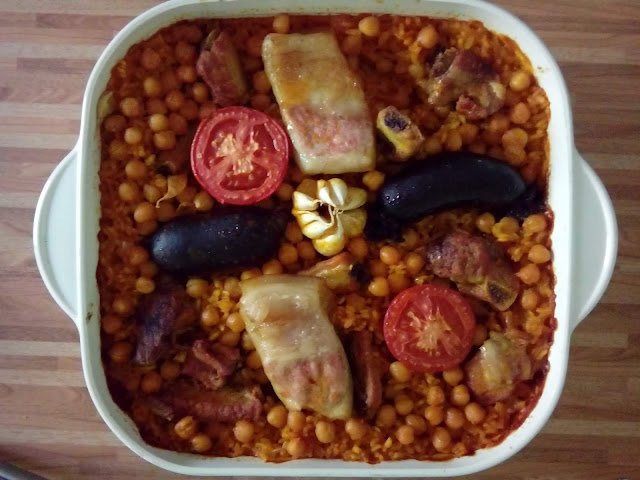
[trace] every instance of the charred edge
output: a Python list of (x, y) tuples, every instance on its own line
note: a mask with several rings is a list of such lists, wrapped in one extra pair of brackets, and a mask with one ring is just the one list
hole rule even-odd
[(409, 124), (407, 120), (398, 112), (391, 111), (386, 113), (384, 120), (384, 124), (389, 128), (395, 132), (400, 132), (408, 128)]

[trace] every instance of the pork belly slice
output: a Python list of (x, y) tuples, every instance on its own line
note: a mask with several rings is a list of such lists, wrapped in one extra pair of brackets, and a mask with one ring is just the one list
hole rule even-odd
[(372, 170), (375, 166), (375, 150), (373, 126), (363, 92), (339, 47), (334, 35), (330, 33), (296, 34), (273, 34), (266, 35), (263, 45), (262, 54), (265, 69), (295, 150), (297, 164), (304, 174), (337, 174)]
[(183, 374), (188, 375), (198, 380), (208, 387), (215, 390), (223, 386), (234, 371), (237, 363), (240, 357), (239, 349), (220, 344), (213, 344), (206, 340), (200, 339), (195, 341), (191, 349), (188, 354), (182, 370)]
[(329, 319), (329, 310), (332, 300), (331, 292), (323, 279), (305, 276), (283, 275), (270, 275), (241, 282), (243, 293), (240, 302), (240, 311), (245, 321), (246, 329), (262, 361), (263, 368), (275, 392), (289, 410), (297, 411), (306, 408), (317, 412), (329, 418), (347, 419), (351, 416), (353, 395), (352, 378), (344, 349)]

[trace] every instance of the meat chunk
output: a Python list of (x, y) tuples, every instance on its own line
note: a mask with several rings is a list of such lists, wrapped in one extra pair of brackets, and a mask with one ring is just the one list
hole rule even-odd
[(373, 126), (363, 92), (355, 76), (350, 70), (333, 34), (325, 32), (309, 34), (268, 34), (263, 43), (263, 56), (264, 66), (295, 150), (297, 163), (304, 174), (336, 174), (372, 170), (375, 166), (375, 149)]
[(166, 354), (169, 350), (171, 337), (175, 329), (195, 316), (195, 311), (186, 293), (182, 287), (167, 278), (162, 278), (158, 282), (154, 292), (143, 297), (137, 310), (137, 323), (136, 327), (137, 339), (137, 344), (134, 362), (139, 365), (146, 365), (154, 363)]
[(224, 387), (214, 391), (209, 390), (179, 382), (172, 385), (161, 393), (159, 397), (160, 401), (171, 408), (175, 416), (181, 416), (191, 415), (203, 421), (233, 423), (239, 420), (256, 420), (262, 412), (262, 405), (258, 387), (238, 389), (233, 389), (229, 387)]
[(246, 329), (261, 359), (265, 374), (269, 379), (275, 392), (289, 410), (311, 409), (329, 418), (347, 419), (351, 416), (353, 391), (350, 370), (343, 347), (329, 319), (328, 313), (332, 302), (332, 295), (324, 280), (315, 277), (287, 275), (270, 275), (242, 281), (243, 294), (240, 300), (240, 311), (245, 321)]
[(487, 238), (459, 230), (436, 239), (429, 243), (426, 254), (427, 259), (433, 272), (437, 275), (448, 279), (456, 283), (461, 292), (466, 293), (491, 304), (496, 309), (503, 311), (510, 307), (516, 299), (519, 289), (519, 281), (500, 247)]
[(212, 344), (205, 340), (200, 339), (195, 341), (191, 349), (183, 366), (182, 373), (194, 377), (208, 387), (215, 390), (223, 386), (228, 378), (234, 371), (237, 363), (240, 357), (240, 353), (238, 349), (221, 344)]
[(351, 254), (345, 252), (323, 261), (319, 262), (312, 267), (298, 273), (301, 275), (323, 278), (326, 282), (328, 287), (334, 291), (345, 292), (354, 292), (358, 287), (358, 281), (356, 277), (357, 270), (354, 272), (356, 265), (355, 261)]
[(197, 73), (203, 78), (210, 88), (212, 99), (216, 104), (224, 107), (246, 103), (248, 98), (246, 81), (244, 77), (237, 53), (229, 36), (218, 29), (213, 29), (204, 41), (196, 66)]
[(158, 172), (167, 175), (173, 175), (183, 171), (185, 166), (189, 164), (191, 146), (195, 133), (195, 127), (190, 127), (186, 134), (179, 136), (176, 142), (176, 146), (170, 150), (164, 150), (160, 151), (155, 162), (155, 166)]
[(455, 102), (457, 111), (470, 120), (477, 120), (485, 118), (499, 110), (504, 104), (506, 93), (505, 87), (500, 83), (498, 75), (493, 68), (477, 55), (468, 50), (453, 48), (449, 48), (437, 56), (432, 66), (429, 79), (419, 84), (427, 94), (427, 102), (435, 106), (445, 106)]
[(498, 332), (490, 332), (490, 338), (485, 341), (478, 351), (465, 366), (467, 377), (467, 382), (475, 397), (480, 403), (491, 404), (506, 398), (511, 394), (518, 382), (531, 379), (533, 372), (532, 363), (527, 354), (525, 345)]
[(354, 388), (354, 406), (357, 413), (366, 418), (372, 418), (382, 403), (382, 385), (381, 380), (382, 372), (379, 367), (379, 363), (374, 355), (372, 344), (372, 334), (368, 331), (359, 331), (351, 334), (346, 350), (350, 363), (353, 374)]

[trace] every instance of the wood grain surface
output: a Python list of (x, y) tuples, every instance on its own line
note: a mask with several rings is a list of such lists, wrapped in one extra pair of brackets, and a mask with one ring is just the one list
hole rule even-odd
[[(80, 121), (80, 109), (85, 83), (97, 57), (116, 32), (135, 16), (158, 2), (147, 0), (0, 0), (0, 461), (9, 461), (51, 479), (166, 479), (178, 477), (150, 465), (123, 446), (100, 419), (83, 384), (77, 330), (48, 294), (38, 274), (32, 249), (32, 221), (38, 196), (49, 174), (76, 142)], [(619, 255), (613, 279), (600, 304), (573, 334), (566, 386), (557, 409), (543, 432), (515, 457), (474, 479), (599, 479), (640, 478), (640, 2), (636, 0), (501, 0), (497, 2), (524, 19), (551, 48), (562, 68), (572, 97), (577, 147), (600, 175), (614, 200), (620, 232)]]

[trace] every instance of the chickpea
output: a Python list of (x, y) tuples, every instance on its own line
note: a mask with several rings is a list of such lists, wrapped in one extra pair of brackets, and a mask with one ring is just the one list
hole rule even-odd
[(122, 341), (114, 344), (109, 351), (109, 356), (114, 363), (125, 363), (129, 361), (133, 352), (133, 345), (130, 343)]
[(275, 17), (272, 25), (275, 32), (278, 33), (285, 34), (289, 32), (290, 26), (290, 20), (289, 15), (282, 14)]
[(192, 202), (195, 196), (197, 191), (195, 188), (196, 187), (188, 186), (175, 197), (180, 204)]
[(461, 368), (458, 367), (451, 370), (444, 371), (442, 375), (445, 382), (452, 386), (454, 386), (460, 383), (464, 377), (464, 373)]
[(214, 201), (212, 197), (205, 191), (200, 191), (194, 196), (193, 202), (197, 211), (204, 212), (210, 211), (214, 205)]
[(464, 425), (465, 419), (464, 415), (460, 409), (452, 407), (446, 409), (445, 414), (445, 424), (451, 429), (455, 430), (460, 428)]
[(411, 280), (401, 273), (392, 273), (387, 277), (388, 283), (392, 293), (398, 293), (402, 291), (411, 286)]
[(473, 344), (477, 346), (481, 346), (487, 338), (488, 336), (488, 330), (486, 326), (482, 324), (478, 324), (476, 327), (476, 331), (475, 331)]
[(267, 76), (266, 72), (263, 70), (259, 70), (253, 74), (252, 81), (253, 86), (255, 91), (259, 93), (265, 94), (269, 93), (271, 89), (271, 85)]
[(239, 420), (235, 425), (233, 430), (235, 438), (242, 443), (247, 443), (252, 440), (254, 435), (255, 431), (254, 425), (246, 420)]
[(304, 260), (313, 260), (318, 255), (311, 241), (304, 240), (297, 244), (297, 248), (299, 257)]
[(293, 438), (287, 442), (285, 448), (290, 455), (294, 458), (298, 458), (303, 456), (305, 452), (305, 445), (303, 440), (299, 438)]
[(547, 222), (546, 217), (542, 214), (534, 214), (526, 218), (523, 223), (523, 230), (526, 235), (529, 235), (542, 232), (546, 230), (547, 226)]
[(178, 363), (171, 361), (166, 361), (161, 365), (160, 374), (163, 379), (168, 381), (176, 379), (180, 374), (180, 366)]
[(187, 121), (183, 116), (179, 114), (174, 112), (169, 115), (169, 127), (171, 131), (177, 135), (183, 135), (187, 133), (188, 129), (188, 125)]
[(112, 306), (114, 311), (119, 314), (124, 316), (128, 315), (133, 312), (134, 306), (134, 302), (129, 298), (118, 296), (113, 300)]
[(376, 425), (382, 428), (387, 428), (391, 427), (396, 422), (397, 412), (395, 407), (389, 404), (385, 404), (380, 407), (377, 413), (376, 418)]
[(423, 145), (424, 152), (430, 155), (434, 155), (440, 153), (442, 150), (442, 145), (439, 139), (433, 136), (426, 139)]
[(541, 274), (539, 268), (536, 264), (532, 263), (521, 268), (516, 274), (525, 285), (533, 285), (540, 280)]
[(485, 154), (487, 151), (487, 146), (481, 141), (477, 141), (472, 143), (468, 146), (469, 151), (479, 154)]
[(242, 272), (240, 277), (241, 281), (247, 280), (249, 279), (258, 277), (262, 275), (262, 273), (260, 269), (255, 268), (250, 270), (246, 270)]
[(462, 142), (462, 138), (460, 134), (457, 130), (450, 130), (446, 136), (445, 145), (445, 149), (448, 151), (459, 151), (462, 147), (463, 143)]
[(298, 260), (298, 252), (295, 246), (290, 243), (286, 243), (281, 246), (278, 253), (278, 258), (281, 263), (286, 266), (290, 265), (294, 263)]
[(360, 34), (348, 34), (344, 39), (341, 44), (341, 48), (344, 53), (348, 55), (357, 55), (360, 53), (362, 46), (362, 39)]
[(522, 129), (518, 127), (506, 131), (503, 135), (501, 141), (504, 149), (524, 149), (528, 141), (528, 134)]
[(176, 70), (176, 74), (179, 80), (183, 82), (189, 84), (195, 82), (197, 78), (197, 74), (195, 68), (191, 65), (180, 65)]
[(210, 437), (203, 433), (199, 433), (191, 438), (191, 447), (195, 452), (202, 453), (206, 452), (211, 449), (212, 443)]
[(419, 254), (415, 252), (411, 252), (406, 255), (404, 260), (407, 271), (409, 274), (414, 275), (418, 274), (422, 269), (425, 263), (423, 257)]
[(143, 187), (143, 195), (146, 200), (150, 203), (155, 205), (160, 198), (162, 198), (162, 193), (155, 185), (149, 184), (145, 184)]
[(239, 299), (242, 294), (242, 290), (239, 282), (237, 278), (233, 277), (229, 277), (225, 279), (223, 287), (224, 290), (229, 293), (230, 297), (234, 299)]
[(286, 408), (282, 405), (276, 405), (270, 409), (267, 415), (267, 422), (271, 425), (277, 428), (284, 428), (287, 422), (287, 412)]
[(350, 438), (355, 441), (362, 439), (366, 435), (368, 431), (368, 426), (363, 420), (355, 418), (351, 418), (346, 421), (345, 426), (345, 431)]
[(287, 418), (287, 426), (294, 432), (298, 433), (302, 431), (306, 423), (306, 416), (302, 412), (298, 411), (289, 411)]
[(441, 427), (436, 427), (433, 432), (431, 439), (433, 445), (436, 450), (441, 451), (446, 451), (451, 443), (451, 436), (449, 432), (445, 428)]
[(442, 405), (445, 400), (445, 395), (443, 390), (441, 386), (435, 385), (431, 385), (427, 391), (427, 403), (430, 405)]
[(262, 93), (257, 93), (251, 97), (251, 107), (257, 110), (264, 111), (269, 107), (271, 103), (271, 99), (269, 95)]
[(163, 150), (168, 150), (173, 149), (176, 145), (176, 140), (175, 133), (169, 129), (164, 131), (158, 132), (153, 135), (153, 140), (154, 144), (158, 149)]
[(142, 53), (140, 61), (143, 68), (147, 70), (154, 70), (160, 67), (162, 60), (159, 54), (154, 50), (150, 48), (145, 48)]
[(442, 406), (429, 405), (425, 410), (424, 416), (429, 423), (434, 426), (441, 424), (444, 420), (444, 410)]
[(523, 291), (521, 295), (521, 303), (522, 307), (526, 310), (533, 311), (537, 306), (539, 302), (539, 296), (535, 289), (530, 288)]
[(455, 386), (452, 390), (450, 394), (450, 400), (453, 405), (460, 407), (464, 406), (468, 404), (470, 400), (470, 394), (467, 386), (461, 384)]
[(488, 212), (485, 212), (478, 217), (476, 221), (476, 227), (484, 233), (491, 233), (494, 223), (495, 225), (495, 220), (494, 215)]
[(146, 103), (146, 107), (147, 113), (151, 115), (158, 114), (167, 114), (167, 109), (166, 105), (162, 99), (158, 98), (150, 98)]
[(477, 125), (468, 123), (458, 126), (458, 133), (460, 134), (461, 138), (463, 144), (468, 145), (475, 141), (477, 136), (479, 132), (479, 128)]
[(130, 160), (125, 167), (125, 173), (127, 177), (133, 180), (141, 180), (145, 178), (147, 174), (147, 167), (142, 161), (138, 160)]
[(265, 263), (262, 268), (262, 273), (265, 275), (279, 274), (283, 273), (283, 267), (279, 260), (274, 259)]
[(141, 223), (146, 222), (151, 220), (155, 220), (156, 214), (155, 206), (148, 202), (140, 202), (136, 207), (133, 214), (133, 217), (136, 222)]
[(126, 181), (119, 185), (118, 190), (118, 194), (120, 199), (128, 203), (133, 203), (139, 200), (140, 196), (140, 191), (138, 186), (134, 183)]
[(172, 219), (176, 216), (177, 212), (175, 207), (173, 203), (169, 201), (164, 201), (159, 204), (156, 210), (156, 214), (158, 221), (162, 222), (166, 222)]
[(401, 415), (408, 415), (413, 410), (414, 403), (407, 395), (401, 394), (396, 397), (394, 402), (397, 413)]
[(520, 92), (525, 90), (529, 87), (531, 83), (531, 79), (529, 74), (525, 72), (521, 71), (517, 71), (513, 73), (509, 82), (509, 86), (513, 91)]
[[(303, 240), (304, 237), (300, 228), (296, 222), (289, 222), (286, 227), (285, 232), (285, 237), (289, 242), (294, 243), (298, 243)], [(297, 250), (296, 252), (296, 261), (297, 259)]]
[(371, 281), (368, 287), (368, 291), (375, 296), (381, 297), (389, 295), (390, 291), (388, 280), (384, 277), (374, 277)]
[(540, 244), (537, 244), (532, 247), (528, 254), (528, 259), (536, 264), (543, 264), (549, 262), (551, 258), (551, 254), (549, 250), (544, 246)]
[(391, 363), (389, 367), (389, 371), (394, 380), (401, 383), (406, 383), (411, 379), (412, 373), (404, 364), (398, 361), (394, 361), (396, 362)]
[(245, 330), (245, 324), (243, 318), (239, 312), (235, 312), (228, 315), (226, 322), (226, 326), (233, 332), (240, 333)]
[(420, 30), (417, 36), (417, 41), (422, 47), (426, 49), (430, 49), (434, 47), (438, 42), (438, 34), (434, 26), (430, 25), (427, 25)]
[(508, 129), (510, 125), (510, 120), (505, 114), (501, 113), (495, 113), (490, 119), (488, 125), (488, 131), (494, 133), (501, 135), (505, 133)]
[(137, 127), (130, 127), (125, 130), (124, 135), (124, 139), (126, 143), (130, 145), (134, 145), (140, 143), (143, 138), (143, 134), (141, 129)]
[(350, 239), (346, 249), (356, 258), (361, 259), (365, 258), (368, 254), (368, 245), (366, 240), (362, 237), (358, 236), (359, 237), (354, 237)]
[(200, 321), (203, 326), (208, 327), (212, 327), (216, 325), (220, 322), (220, 315), (219, 311), (216, 306), (211, 305), (207, 305), (202, 311), (200, 317)]
[(395, 247), (387, 245), (380, 248), (379, 257), (381, 261), (388, 265), (394, 265), (400, 262), (402, 255), (400, 251)]
[(396, 437), (402, 445), (408, 445), (414, 442), (415, 432), (412, 426), (408, 425), (402, 425), (397, 429), (396, 433)]
[(474, 425), (481, 423), (484, 419), (486, 414), (485, 409), (477, 403), (471, 402), (466, 405), (464, 409), (464, 413), (467, 420)]
[(201, 298), (207, 296), (208, 294), (209, 283), (205, 280), (200, 278), (190, 278), (186, 284), (186, 292), (190, 297), (195, 298)]
[(291, 184), (287, 183), (286, 183), (281, 184), (281, 185), (276, 192), (276, 196), (282, 201), (290, 201), (292, 197), (294, 190), (294, 189)]
[(335, 430), (335, 426), (333, 423), (326, 421), (319, 421), (315, 427), (315, 433), (317, 438), (319, 442), (324, 443), (331, 443), (335, 438), (336, 433)]
[(137, 292), (144, 294), (149, 294), (155, 290), (155, 283), (152, 279), (144, 277), (139, 277), (136, 281), (135, 287)]
[(158, 392), (162, 385), (162, 379), (159, 373), (155, 371), (149, 371), (143, 375), (141, 380), (140, 387), (143, 393), (149, 394)]
[(247, 42), (247, 54), (251, 57), (258, 59), (260, 59), (262, 55), (262, 49), (263, 37), (258, 35), (250, 36)]
[(104, 332), (110, 335), (112, 335), (119, 331), (122, 327), (123, 321), (121, 317), (114, 315), (107, 315), (101, 318), (101, 325)]
[(385, 177), (384, 173), (376, 170), (367, 172), (363, 175), (362, 180), (363, 184), (371, 191), (376, 191), (380, 189), (384, 181)]
[(146, 236), (152, 234), (158, 227), (158, 222), (154, 219), (152, 219), (147, 221), (138, 223), (136, 225), (136, 230), (139, 235)]
[(179, 41), (174, 48), (174, 52), (177, 60), (182, 64), (189, 64), (195, 62), (196, 54), (196, 50), (194, 46), (188, 43), (183, 41)]
[(125, 97), (120, 103), (120, 109), (123, 115), (127, 117), (135, 117), (140, 116), (144, 114), (144, 110), (140, 102), (137, 98), (131, 97)]
[(208, 99), (209, 95), (209, 89), (204, 83), (200, 82), (195, 82), (197, 83), (193, 83), (191, 90), (193, 99), (198, 103), (201, 104), (205, 103)]
[(407, 415), (405, 420), (407, 425), (411, 426), (416, 434), (420, 434), (424, 433), (427, 429), (426, 422), (424, 418), (418, 415), (414, 414)]
[(168, 92), (165, 98), (165, 103), (170, 111), (178, 111), (183, 105), (185, 100), (184, 95), (180, 90), (173, 90)]
[(530, 111), (526, 104), (522, 102), (515, 104), (511, 109), (510, 114), (510, 119), (512, 123), (521, 125), (526, 123), (529, 119), (531, 115)]
[(191, 416), (186, 416), (179, 420), (174, 426), (174, 432), (182, 439), (187, 440), (193, 437), (197, 433), (198, 429), (198, 425), (196, 420)]
[(251, 338), (246, 331), (242, 334), (241, 338), (241, 342), (242, 348), (246, 351), (252, 351), (256, 348), (255, 347), (251, 339)]
[(115, 160), (122, 160), (126, 158), (128, 154), (128, 146), (123, 140), (115, 139), (109, 144), (109, 153), (111, 157)]
[(144, 247), (137, 245), (130, 247), (127, 252), (128, 256), (128, 260), (131, 265), (138, 266), (148, 261), (149, 257), (148, 251)]
[(370, 37), (377, 37), (380, 33), (380, 24), (379, 19), (375, 16), (368, 16), (361, 19), (358, 24), (358, 28), (363, 35)]
[(117, 114), (113, 114), (106, 117), (103, 122), (103, 126), (105, 130), (111, 133), (117, 133), (125, 129), (127, 124), (126, 118), (122, 115)]
[(224, 345), (235, 347), (240, 341), (240, 334), (236, 332), (229, 330), (225, 330), (219, 338), (219, 342)]

